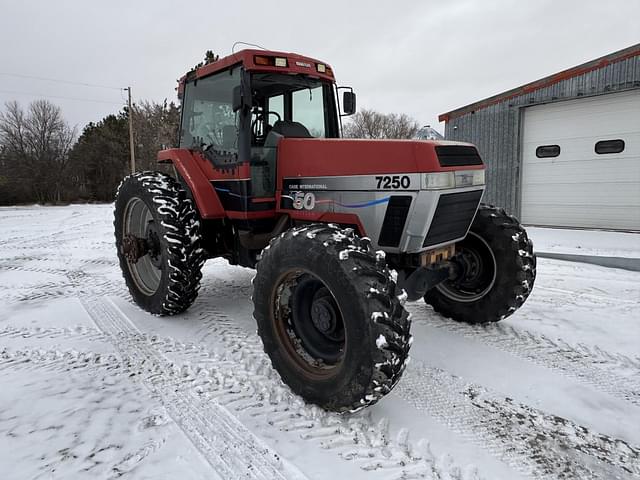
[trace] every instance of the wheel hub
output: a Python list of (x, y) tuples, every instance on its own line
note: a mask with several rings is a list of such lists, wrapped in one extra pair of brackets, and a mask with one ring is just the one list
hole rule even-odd
[(459, 257), (459, 261), (462, 265), (462, 274), (458, 282), (462, 284), (467, 283), (472, 283), (477, 280), (483, 268), (483, 260), (476, 250), (463, 250)]
[(325, 334), (330, 333), (335, 326), (335, 312), (331, 304), (325, 298), (321, 298), (314, 301), (311, 308), (311, 318), (314, 326), (320, 331)]
[(142, 257), (148, 253), (148, 247), (146, 239), (140, 238), (132, 234), (128, 234), (123, 237), (121, 247), (121, 252), (125, 257), (129, 263), (135, 264)]
[(293, 348), (296, 352), (297, 361), (305, 362), (316, 374), (336, 366), (340, 362), (346, 347), (344, 325), (340, 311), (332, 294), (322, 281), (310, 274), (291, 272), (288, 279), (281, 284), (286, 293), (287, 303), (287, 308), (278, 310), (286, 318), (287, 332), (283, 337), (283, 341), (290, 342), (293, 337)]
[(497, 265), (494, 253), (488, 243), (482, 237), (470, 231), (467, 238), (459, 244), (460, 253), (452, 259), (458, 267), (456, 277), (443, 282), (436, 287), (440, 292), (454, 301), (463, 302), (470, 302), (477, 301), (489, 292), (495, 283), (497, 272)]
[(154, 221), (149, 221), (147, 225), (145, 242), (147, 247), (147, 252), (149, 255), (151, 263), (157, 268), (161, 268), (161, 251), (159, 235), (157, 231), (156, 224)]
[(156, 268), (160, 268), (161, 263), (160, 246), (159, 237), (155, 226), (155, 222), (149, 221), (147, 225), (144, 239), (131, 234), (127, 234), (123, 237), (121, 247), (121, 252), (125, 257), (129, 263), (135, 264), (141, 258), (148, 254), (151, 262)]

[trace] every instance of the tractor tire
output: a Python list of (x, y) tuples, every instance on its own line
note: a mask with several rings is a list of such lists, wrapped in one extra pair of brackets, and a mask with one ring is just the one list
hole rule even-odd
[[(201, 270), (204, 260), (204, 252), (200, 245), (199, 223), (198, 214), (185, 189), (173, 178), (163, 173), (147, 171), (130, 175), (123, 180), (116, 192), (114, 228), (119, 262), (127, 286), (136, 304), (148, 312), (158, 315), (175, 315), (188, 309), (197, 297), (202, 275)], [(122, 241), (134, 239), (135, 247), (131, 247), (132, 242)], [(138, 257), (133, 262), (131, 255)]]
[(355, 411), (375, 403), (396, 385), (406, 367), (411, 340), (409, 315), (403, 306), (406, 294), (398, 292), (394, 273), (387, 268), (383, 252), (374, 253), (369, 239), (356, 236), (351, 228), (342, 229), (334, 225), (313, 224), (292, 229), (273, 239), (263, 252), (258, 263), (253, 292), (254, 314), (265, 350), (282, 379), (295, 393), (327, 410), (340, 412)]
[(456, 257), (461, 264), (463, 273), (460, 278), (445, 281), (428, 291), (424, 298), (427, 304), (431, 305), (436, 312), (457, 321), (475, 324), (497, 322), (509, 316), (522, 306), (532, 290), (536, 275), (536, 260), (532, 243), (525, 230), (515, 217), (509, 215), (502, 209), (482, 204), (479, 208), (467, 237), (456, 245)]

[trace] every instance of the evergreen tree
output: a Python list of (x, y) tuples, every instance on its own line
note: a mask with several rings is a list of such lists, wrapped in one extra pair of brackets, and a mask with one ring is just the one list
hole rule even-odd
[(113, 201), (117, 185), (128, 172), (129, 166), (128, 118), (124, 111), (116, 115), (109, 115), (96, 124), (89, 122), (71, 152), (70, 157), (73, 174), (73, 182), (76, 187), (76, 193), (79, 198), (94, 201)]

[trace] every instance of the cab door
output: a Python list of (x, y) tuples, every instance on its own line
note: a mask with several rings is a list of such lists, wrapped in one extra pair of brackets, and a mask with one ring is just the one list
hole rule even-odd
[(275, 196), (277, 161), (277, 143), (281, 137), (271, 132), (274, 123), (285, 118), (284, 108), (285, 94), (280, 94), (264, 99), (262, 108), (252, 114), (252, 134), (251, 157), (250, 163), (252, 192), (253, 196), (259, 198), (271, 198)]

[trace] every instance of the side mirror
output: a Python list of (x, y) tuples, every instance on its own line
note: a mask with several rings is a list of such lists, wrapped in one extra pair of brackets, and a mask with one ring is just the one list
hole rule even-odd
[(351, 115), (355, 113), (356, 109), (356, 94), (352, 91), (345, 91), (343, 94), (343, 105), (344, 115)]
[(237, 111), (242, 109), (244, 105), (244, 101), (242, 93), (242, 85), (238, 85), (233, 88), (232, 95), (232, 106), (233, 112), (237, 112)]

